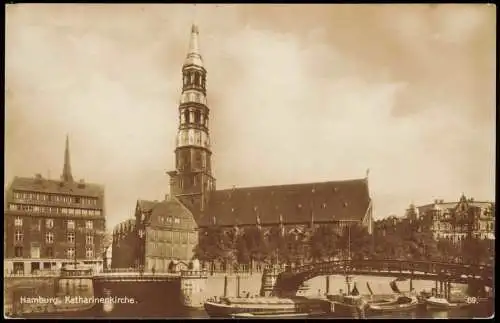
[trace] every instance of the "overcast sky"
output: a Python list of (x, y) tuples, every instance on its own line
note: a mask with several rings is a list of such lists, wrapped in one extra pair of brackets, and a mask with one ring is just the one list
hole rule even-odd
[(199, 25), (201, 50), (208, 73), (207, 81), (215, 173), (218, 188), (240, 187), (363, 178), (369, 167), (369, 181), (376, 219), (393, 213), (402, 215), (409, 203), (424, 204), (439, 198), (456, 201), (462, 192), (479, 200), (494, 200), (495, 154), (495, 6), (486, 5), (199, 5), (193, 10), (194, 5), (15, 4), (6, 8), (6, 184), (15, 176), (32, 176), (37, 173), (54, 178), (61, 176), (66, 132), (70, 135), (71, 157), (74, 178), (105, 184), (108, 228), (132, 216), (137, 199), (161, 200), (169, 192), (167, 171), (173, 169), (178, 107), (181, 87), (181, 67), (187, 51), (191, 25), (195, 21)]

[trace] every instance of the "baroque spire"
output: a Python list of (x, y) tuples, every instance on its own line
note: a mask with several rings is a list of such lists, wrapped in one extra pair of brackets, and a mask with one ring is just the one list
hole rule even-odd
[(64, 182), (73, 182), (73, 178), (71, 168), (70, 160), (69, 143), (69, 137), (67, 134), (66, 137), (65, 150), (64, 161), (63, 172), (61, 178)]
[(193, 24), (191, 30), (191, 35), (190, 39), (188, 52), (184, 64), (184, 66), (193, 65), (200, 66), (198, 67), (203, 67), (203, 63), (199, 48), (199, 44), (198, 37), (199, 33), (197, 25)]

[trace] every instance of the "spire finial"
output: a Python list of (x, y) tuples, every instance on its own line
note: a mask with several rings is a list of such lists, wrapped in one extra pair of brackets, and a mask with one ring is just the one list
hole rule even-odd
[(70, 159), (69, 144), (69, 136), (67, 133), (66, 135), (65, 152), (64, 159), (64, 163), (62, 176), (62, 180), (66, 182), (72, 182), (73, 180), (71, 169)]
[(184, 65), (186, 66), (189, 65), (195, 65), (201, 67), (203, 67), (203, 63), (199, 48), (198, 38), (199, 32), (198, 26), (194, 23), (193, 22), (191, 29), (191, 33), (188, 52), (187, 55)]

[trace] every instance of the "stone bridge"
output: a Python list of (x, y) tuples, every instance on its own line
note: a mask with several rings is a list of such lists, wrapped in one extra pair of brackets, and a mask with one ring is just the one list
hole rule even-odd
[(269, 272), (269, 275), (276, 276), (272, 294), (279, 295), (284, 295), (295, 294), (303, 282), (315, 277), (325, 275), (358, 275), (387, 276), (401, 278), (432, 280), (443, 282), (462, 283), (466, 284), (472, 281), (480, 281), (483, 285), (493, 287), (493, 274), (494, 268), (490, 265), (471, 265), (455, 263), (430, 262), (420, 261), (395, 260), (342, 260), (308, 264), (294, 268), (290, 268), (283, 272)]

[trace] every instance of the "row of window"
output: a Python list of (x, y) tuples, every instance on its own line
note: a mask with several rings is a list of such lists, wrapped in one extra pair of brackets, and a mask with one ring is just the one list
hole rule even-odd
[[(449, 224), (444, 224), (446, 223), (440, 224), (438, 221), (435, 225), (435, 229), (438, 231), (469, 231), (468, 226), (464, 225), (460, 226), (453, 226)], [(475, 231), (484, 230), (489, 231), (493, 231), (494, 227), (493, 223), (487, 223), (484, 225), (480, 225), (480, 223), (475, 223), (472, 230)]]
[(98, 198), (84, 197), (63, 195), (47, 194), (42, 193), (22, 192), (14, 192), (14, 198), (18, 200), (29, 200), (42, 201), (64, 203), (69, 203), (89, 205), (97, 205)]
[(180, 218), (176, 217), (168, 216), (166, 217), (160, 216), (159, 221), (160, 219), (160, 223), (164, 224), (165, 222), (170, 224), (172, 223), (176, 224), (180, 224)]
[(66, 208), (56, 207), (40, 206), (17, 204), (10, 204), (9, 209), (13, 211), (22, 211), (39, 213), (62, 214), (82, 216), (101, 216), (101, 210), (82, 209), (76, 208)]
[(196, 85), (200, 86), (204, 88), (205, 86), (206, 79), (206, 75), (204, 73), (196, 71), (188, 71), (183, 74), (183, 83), (185, 86), (189, 84), (192, 85)]
[(208, 117), (201, 113), (201, 111), (197, 110), (193, 111), (185, 110), (180, 114), (180, 124), (187, 124), (192, 123), (204, 126), (208, 128), (208, 121), (209, 121)]
[(172, 242), (178, 243), (179, 241), (184, 244), (188, 243), (188, 237), (189, 239), (189, 243), (193, 243), (195, 242), (196, 234), (192, 232), (167, 231), (161, 230), (152, 230), (150, 235), (150, 239), (154, 241), (158, 240), (159, 241), (163, 241)]
[[(48, 229), (52, 229), (54, 226), (54, 220), (52, 219), (45, 219), (45, 227)], [(73, 220), (68, 220), (66, 221), (67, 229), (72, 230), (76, 229), (75, 228), (75, 221)], [(23, 218), (19, 217), (16, 217), (14, 223), (16, 227), (24, 226), (23, 225)], [(93, 221), (89, 220), (88, 220), (86, 221), (85, 222), (85, 228), (88, 229), (93, 229)], [(40, 230), (40, 226), (39, 222), (37, 223), (38, 229), (39, 230)]]
[(156, 254), (157, 255), (159, 255), (167, 257), (177, 256), (177, 257), (181, 254), (185, 254), (187, 250), (188, 249), (184, 246), (180, 245), (162, 244), (156, 243), (151, 243), (150, 246), (150, 250)]
[[(31, 258), (40, 258), (40, 247), (34, 247), (32, 246), (30, 250), (30, 254)], [(65, 250), (65, 254), (66, 258), (71, 259), (73, 259), (75, 255), (75, 248), (71, 247)], [(94, 257), (94, 251), (93, 247), (86, 247), (85, 252), (86, 258), (90, 258), (89, 259)], [(52, 247), (49, 247), (45, 248), (45, 255), (43, 256), (50, 258), (54, 257), (54, 252)], [(17, 258), (23, 257), (23, 247), (19, 246), (15, 247), (15, 257), (19, 257)]]
[[(16, 232), (15, 230), (14, 238), (15, 242), (22, 242), (24, 238), (24, 233), (21, 231), (17, 230)], [(52, 232), (46, 232), (45, 235), (45, 242), (49, 244), (54, 242), (54, 233)], [(94, 238), (93, 234), (89, 233), (86, 234), (86, 238), (85, 240), (86, 244), (90, 245), (94, 243)], [(72, 243), (76, 242), (75, 241), (75, 234), (74, 232), (70, 232), (66, 234), (67, 240), (67, 242)]]

